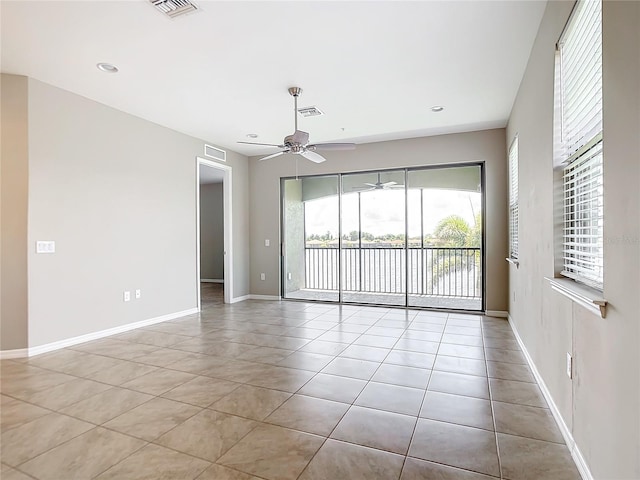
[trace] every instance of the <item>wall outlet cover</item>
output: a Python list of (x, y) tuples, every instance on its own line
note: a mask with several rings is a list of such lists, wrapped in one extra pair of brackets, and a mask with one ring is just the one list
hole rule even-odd
[(36, 253), (55, 253), (55, 241), (37, 241), (36, 244)]

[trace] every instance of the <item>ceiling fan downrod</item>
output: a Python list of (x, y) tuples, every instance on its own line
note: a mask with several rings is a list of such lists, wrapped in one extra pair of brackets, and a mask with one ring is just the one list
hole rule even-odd
[(297, 108), (297, 104), (298, 96), (302, 93), (302, 89), (299, 87), (289, 87), (288, 91), (294, 98), (294, 117), (295, 129), (297, 132), (298, 128)]

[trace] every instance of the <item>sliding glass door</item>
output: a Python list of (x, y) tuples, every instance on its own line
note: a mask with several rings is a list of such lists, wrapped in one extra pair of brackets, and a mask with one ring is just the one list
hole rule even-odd
[(341, 210), (342, 232), (342, 301), (346, 302), (404, 306), (406, 301), (405, 193), (405, 170), (342, 175), (342, 201)]
[(339, 273), (340, 269), (339, 250), (339, 175), (329, 175), (327, 176), (301, 177), (294, 179), (283, 179), (281, 187), (282, 196), (283, 292), (285, 298), (330, 301), (340, 301)]
[(482, 214), (483, 210), (482, 165), (405, 169), (282, 179), (282, 288), (284, 298), (366, 304), (423, 307), (452, 310), (483, 310), (483, 291)]
[(482, 262), (482, 217), (481, 166), (469, 166), (411, 170), (407, 172), (408, 250), (408, 269), (409, 273), (407, 305), (447, 309), (482, 310), (483, 275)]

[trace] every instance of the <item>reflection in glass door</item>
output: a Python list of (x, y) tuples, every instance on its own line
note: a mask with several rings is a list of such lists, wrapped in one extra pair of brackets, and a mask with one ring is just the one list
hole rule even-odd
[(326, 175), (282, 180), (282, 238), (283, 246), (282, 279), (283, 297), (297, 299), (477, 311), (483, 309), (482, 198), (482, 165), (460, 166), (408, 169), (335, 175)]

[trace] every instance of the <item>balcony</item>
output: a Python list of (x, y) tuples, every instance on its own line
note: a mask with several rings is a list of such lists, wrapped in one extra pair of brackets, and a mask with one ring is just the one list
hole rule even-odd
[(347, 245), (341, 250), (336, 247), (307, 245), (305, 249), (305, 267), (304, 288), (288, 294), (288, 298), (325, 299), (327, 293), (337, 294), (339, 287), (339, 272), (341, 267), (342, 302), (405, 305), (405, 296), (410, 306), (472, 310), (482, 310), (482, 277), (480, 248), (468, 247), (422, 247), (411, 246), (406, 250), (402, 245), (394, 246), (355, 247)]

